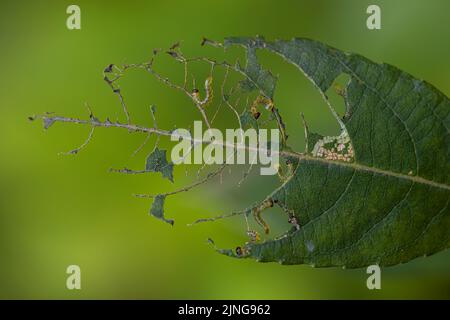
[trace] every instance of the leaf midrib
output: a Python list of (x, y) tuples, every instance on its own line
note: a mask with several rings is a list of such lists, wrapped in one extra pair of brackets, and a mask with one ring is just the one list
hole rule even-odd
[(386, 170), (374, 167), (363, 165), (355, 162), (351, 163), (344, 162), (319, 158), (305, 154), (287, 151), (283, 151), (279, 153), (285, 156), (295, 157), (300, 160), (305, 160), (318, 162), (324, 164), (331, 164), (336, 166), (340, 166), (344, 167), (351, 168), (358, 171), (364, 171), (393, 177), (410, 181), (416, 183), (423, 184), (442, 189), (446, 190), (450, 190), (450, 186), (446, 184), (433, 181), (422, 177), (416, 176), (412, 176)]
[[(411, 176), (399, 173), (389, 171), (356, 163), (346, 163), (338, 161), (335, 161), (318, 158), (304, 154), (284, 152), (282, 153), (302, 159), (316, 161), (322, 161), (322, 163), (339, 165), (353, 168), (354, 170), (365, 171), (398, 178), (421, 184), (429, 185), (438, 188), (446, 190), (450, 190), (450, 185), (440, 183), (417, 176)], [(282, 53), (276, 50), (269, 48), (269, 50), (284, 58), (287, 62), (292, 64), (295, 66), (312, 82), (319, 92), (323, 93), (323, 91), (318, 87), (316, 83), (311, 77), (307, 75), (301, 67), (289, 59)], [(372, 88), (364, 81), (358, 77), (354, 71), (333, 54), (332, 57), (349, 71), (368, 88), (376, 94), (378, 93)], [(416, 160), (416, 172), (418, 172), (418, 157), (415, 143), (406, 126), (407, 125), (403, 123), (411, 139), (414, 148)], [(390, 107), (388, 103), (382, 99), (383, 103)], [(391, 108), (389, 109), (398, 117)], [(436, 116), (434, 110), (432, 115)], [(328, 100), (324, 97), (326, 102)]]

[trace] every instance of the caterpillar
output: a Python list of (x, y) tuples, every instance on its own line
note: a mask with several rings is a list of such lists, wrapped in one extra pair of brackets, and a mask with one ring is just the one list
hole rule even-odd
[(200, 93), (198, 89), (194, 88), (191, 95), (195, 103), (204, 108), (205, 107), (209, 104), (210, 104), (213, 99), (213, 89), (212, 84), (213, 80), (212, 76), (209, 76), (205, 81), (205, 98), (202, 100), (200, 97)]
[(246, 247), (242, 247), (238, 246), (239, 247), (236, 247), (235, 251), (237, 256), (240, 257), (248, 255), (250, 253), (248, 249)]
[(257, 110), (257, 107), (260, 105), (264, 105), (266, 109), (272, 111), (274, 107), (272, 100), (264, 96), (260, 95), (256, 97), (256, 98), (252, 104), (250, 110), (253, 116), (256, 120), (260, 117), (261, 113)]
[(270, 229), (267, 223), (263, 220), (261, 216), (261, 212), (265, 209), (272, 207), (273, 207), (274, 203), (271, 199), (269, 199), (262, 202), (262, 204), (257, 207), (253, 208), (252, 212), (255, 220), (261, 227), (263, 227), (265, 234), (269, 234)]

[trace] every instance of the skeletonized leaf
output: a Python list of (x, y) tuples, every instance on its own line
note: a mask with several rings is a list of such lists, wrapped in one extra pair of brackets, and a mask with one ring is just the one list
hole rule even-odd
[(168, 178), (173, 183), (173, 163), (167, 161), (166, 154), (166, 150), (161, 150), (157, 148), (147, 157), (146, 164), (146, 171), (151, 172), (159, 172), (164, 176), (162, 177)]
[[(344, 119), (336, 118), (342, 129), (341, 135), (334, 137), (323, 137), (318, 134), (310, 134), (308, 139), (309, 149), (299, 162), (293, 175), (281, 186), (265, 199), (279, 205), (298, 225), (279, 238), (261, 243), (247, 243), (242, 257), (251, 257), (263, 262), (277, 261), (283, 264), (310, 264), (318, 267), (343, 266), (354, 268), (375, 264), (386, 266), (406, 262), (417, 257), (429, 255), (448, 248), (450, 244), (450, 134), (450, 101), (444, 94), (431, 85), (387, 64), (377, 64), (359, 55), (344, 52), (315, 41), (304, 39), (268, 42), (261, 38), (233, 38), (233, 44), (243, 44), (252, 52), (257, 49), (266, 49), (278, 54), (305, 74), (322, 94), (323, 98), (328, 102), (325, 93), (340, 74), (346, 74), (351, 78), (344, 91), (346, 110)], [(226, 254), (236, 256), (228, 251), (222, 251)]]
[(164, 195), (158, 194), (160, 195), (156, 195), (153, 202), (150, 210), (150, 214), (155, 217), (171, 225), (175, 224), (174, 223), (174, 220), (170, 219), (166, 219), (164, 216), (164, 207), (165, 195)]
[(271, 73), (271, 72), (262, 68), (257, 59), (256, 53), (255, 40), (248, 38), (226, 38), (224, 44), (226, 48), (232, 45), (238, 44), (243, 46), (247, 48), (247, 60), (245, 68), (243, 68), (239, 65), (236, 66), (246, 74), (247, 78), (240, 83), (242, 89), (249, 91), (253, 90), (258, 89), (269, 98), (273, 98), (274, 93), (277, 79)]
[(255, 129), (258, 129), (258, 125), (257, 121), (253, 116), (248, 110), (244, 110), (244, 111), (240, 116), (240, 121), (243, 129), (244, 128), (251, 127)]

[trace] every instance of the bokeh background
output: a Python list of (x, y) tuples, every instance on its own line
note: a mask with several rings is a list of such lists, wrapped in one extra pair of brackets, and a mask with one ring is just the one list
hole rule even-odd
[[(170, 191), (195, 178), (195, 171), (176, 167), (174, 185), (157, 175), (121, 175), (108, 172), (109, 167), (142, 168), (151, 143), (137, 157), (129, 157), (145, 137), (120, 130), (98, 129), (90, 144), (76, 156), (60, 156), (58, 152), (70, 150), (82, 143), (89, 131), (86, 127), (56, 124), (45, 133), (40, 123), (26, 121), (29, 115), (50, 111), (70, 116), (88, 116), (84, 104), (88, 102), (98, 117), (123, 118), (118, 100), (102, 80), (102, 71), (107, 64), (142, 62), (149, 58), (153, 48), (166, 48), (181, 39), (185, 55), (211, 55), (220, 59), (225, 57), (221, 49), (200, 47), (201, 36), (219, 40), (231, 35), (263, 35), (268, 39), (306, 37), (322, 41), (341, 49), (360, 53), (375, 61), (389, 63), (431, 83), (448, 95), (450, 91), (450, 28), (448, 22), (450, 2), (446, 0), (344, 1), (225, 0), (207, 1), (0, 1), (0, 298), (52, 298), (75, 299), (84, 298), (167, 299), (354, 299), (450, 298), (450, 251), (382, 270), (382, 290), (367, 290), (365, 270), (315, 269), (308, 266), (283, 266), (228, 258), (215, 253), (205, 240), (211, 236), (220, 247), (236, 246), (245, 240), (245, 224), (241, 218), (189, 227), (188, 223), (198, 218), (242, 208), (263, 197), (276, 186), (276, 178), (255, 175), (236, 187), (245, 168), (237, 167), (224, 175), (222, 184), (216, 180), (196, 190), (167, 199), (166, 214), (176, 220), (174, 228), (147, 215), (152, 201), (133, 198), (132, 193)], [(292, 144), (301, 149), (303, 134), (299, 114), (303, 111), (312, 129), (327, 134), (337, 133), (337, 126), (312, 85), (292, 67), (273, 56), (262, 54), (261, 58), (280, 78), (275, 99), (286, 120)], [(143, 72), (135, 71), (120, 83), (134, 120), (142, 125), (151, 125), (148, 105), (157, 104), (159, 127), (188, 127), (198, 116), (185, 97), (164, 86)], [(369, 4), (379, 4), (382, 9), (382, 30), (370, 31), (366, 28), (366, 9)], [(69, 264), (79, 264), (82, 274), (82, 290), (66, 290), (66, 269)], [(66, 8), (70, 3), (81, 6), (82, 29), (71, 31), (66, 28)], [(178, 64), (163, 58), (157, 69), (179, 81), (182, 70)], [(276, 232), (282, 232), (285, 217), (275, 210), (266, 216)], [(225, 127), (232, 117), (224, 111), (216, 125)], [(206, 77), (206, 70), (198, 67), (196, 76), (201, 82)]]

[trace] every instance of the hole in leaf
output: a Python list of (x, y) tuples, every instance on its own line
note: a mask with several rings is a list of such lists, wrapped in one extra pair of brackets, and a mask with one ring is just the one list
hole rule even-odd
[(345, 99), (344, 101), (345, 91), (348, 83), (351, 78), (348, 74), (343, 73), (337, 77), (334, 81), (330, 88), (326, 91), (326, 95), (328, 98), (330, 103), (336, 112), (341, 119), (345, 114), (346, 110)]

